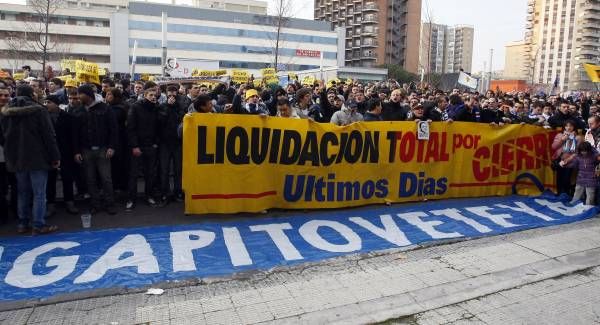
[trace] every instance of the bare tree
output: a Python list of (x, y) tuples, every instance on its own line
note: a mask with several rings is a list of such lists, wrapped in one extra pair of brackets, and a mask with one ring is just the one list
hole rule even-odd
[(22, 31), (12, 33), (7, 42), (10, 50), (19, 52), (21, 56), (38, 62), (42, 67), (42, 72), (45, 77), (46, 66), (50, 58), (50, 53), (65, 52), (64, 46), (60, 36), (55, 34), (50, 34), (50, 29), (51, 19), (54, 17), (56, 10), (64, 6), (64, 0), (28, 0), (26, 5), (34, 11), (26, 22), (24, 22), (24, 27)]
[[(433, 11), (429, 5), (428, 1), (425, 1), (425, 16), (424, 23), (422, 26), (422, 30), (421, 34), (422, 38), (425, 34), (427, 36), (425, 40), (421, 39), (421, 51), (424, 52), (421, 57), (422, 61), (426, 61), (420, 63), (422, 69), (426, 72), (425, 74), (427, 77), (427, 82), (431, 84), (431, 79), (430, 77), (432, 73), (431, 64), (432, 41), (433, 25), (434, 24)], [(427, 50), (423, 51), (423, 45), (426, 44), (426, 49)], [(425, 33), (425, 28), (427, 28), (427, 33)]]
[(280, 48), (282, 47), (285, 40), (282, 37), (282, 30), (288, 25), (292, 12), (293, 6), (291, 0), (276, 0), (274, 15), (272, 22), (273, 25), (276, 29), (275, 36), (272, 40), (274, 44), (274, 68), (278, 71), (278, 65), (280, 61), (279, 56)]

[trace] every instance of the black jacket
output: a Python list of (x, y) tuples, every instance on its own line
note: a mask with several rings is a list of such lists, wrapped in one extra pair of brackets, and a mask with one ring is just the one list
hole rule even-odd
[(76, 116), (77, 131), (76, 132), (78, 136), (75, 139), (75, 153), (79, 154), (88, 149), (95, 147), (116, 149), (118, 142), (118, 134), (116, 118), (113, 112), (108, 105), (100, 101), (96, 101), (89, 107), (81, 111), (79, 117)]
[(159, 141), (158, 122), (158, 106), (155, 104), (145, 99), (142, 99), (131, 106), (128, 113), (127, 124), (128, 144), (130, 148), (143, 147), (149, 147), (154, 145), (158, 145)]
[(75, 139), (76, 135), (75, 130), (75, 117), (72, 115), (62, 110), (58, 111), (60, 112), (54, 114), (52, 113), (49, 114), (55, 131), (57, 143), (60, 153), (64, 160), (70, 159), (69, 160), (73, 159), (74, 155)]
[(409, 109), (400, 102), (396, 103), (391, 101), (383, 104), (382, 116), (383, 120), (388, 121), (405, 121), (408, 115)]
[(567, 120), (574, 120), (577, 126), (576, 129), (579, 130), (585, 130), (586, 126), (584, 121), (577, 117), (573, 116), (569, 114), (563, 114), (561, 111), (557, 111), (554, 115), (550, 117), (548, 121), (549, 125), (553, 128), (563, 128)]
[(8, 106), (3, 107), (0, 113), (0, 145), (3, 145), (7, 169), (12, 172), (44, 170), (50, 170), (52, 167), (52, 162), (60, 160), (60, 152), (56, 141), (54, 129), (46, 109), (38, 104), (28, 97), (17, 97), (10, 102)]
[(504, 115), (502, 111), (497, 109), (489, 109), (485, 108), (487, 109), (482, 109), (480, 113), (480, 122), (488, 124), (493, 123), (498, 123), (503, 122), (502, 117), (503, 119)]
[(178, 134), (178, 130), (181, 123), (186, 112), (180, 104), (176, 102), (173, 106), (166, 103), (160, 105), (159, 110), (158, 120), (159, 126), (159, 133), (160, 143), (170, 145), (176, 144), (180, 144), (181, 140)]
[(381, 115), (377, 115), (369, 112), (367, 112), (363, 115), (364, 121), (368, 122), (375, 121), (382, 121), (382, 119)]
[(111, 110), (112, 110), (116, 120), (117, 126), (117, 134), (118, 141), (116, 150), (122, 151), (127, 148), (127, 130), (126, 125), (128, 113), (128, 106), (126, 102), (115, 104), (110, 106)]
[[(337, 108), (329, 103), (327, 96), (328, 92), (326, 90), (322, 90), (320, 94), (320, 101), (319, 103), (320, 107), (320, 111), (323, 117), (322, 119), (324, 122), (328, 122), (332, 120), (331, 119)], [(336, 96), (338, 95), (336, 91)]]

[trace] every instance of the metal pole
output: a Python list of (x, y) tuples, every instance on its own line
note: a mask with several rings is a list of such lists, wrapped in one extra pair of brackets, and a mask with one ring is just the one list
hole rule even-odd
[(323, 80), (323, 61), (324, 57), (323, 55), (323, 51), (320, 51), (320, 69), (319, 67), (320, 75), (320, 79)]
[(491, 85), (493, 69), (493, 49), (490, 49), (490, 57), (489, 76), (488, 85), (488, 89), (491, 89)]
[(135, 70), (136, 60), (137, 60), (136, 56), (137, 44), (137, 40), (134, 40), (134, 45), (132, 55), (132, 62), (131, 71), (130, 75), (132, 80), (134, 79)]
[(162, 55), (161, 59), (162, 71), (162, 75), (164, 78), (165, 74), (166, 67), (167, 53), (167, 14), (166, 12), (162, 12)]
[(487, 92), (488, 89), (486, 89), (487, 85), (486, 71), (487, 69), (487, 63), (488, 62), (484, 61), (484, 65), (483, 70), (481, 83), (480, 85), (481, 93), (483, 93)]

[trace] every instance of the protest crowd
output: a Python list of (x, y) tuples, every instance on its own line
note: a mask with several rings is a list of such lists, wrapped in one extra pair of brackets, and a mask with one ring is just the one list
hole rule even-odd
[[(318, 123), (332, 123), (341, 127), (356, 122), (389, 121), (468, 122), (484, 124), (488, 127), (499, 128), (509, 124), (532, 125), (560, 130), (552, 145), (553, 153), (552, 164), (557, 174), (557, 194), (565, 193), (577, 200), (586, 194), (586, 204), (596, 204), (600, 195), (597, 179), (598, 153), (600, 149), (600, 95), (588, 93), (568, 96), (490, 91), (484, 94), (462, 88), (446, 92), (421, 84), (401, 84), (393, 80), (378, 82), (364, 82), (353, 80), (333, 82), (317, 81), (312, 84), (303, 84), (293, 80), (285, 87), (273, 85), (257, 87), (252, 83), (161, 83), (105, 78), (98, 84), (29, 77), (17, 81), (7, 78), (0, 81), (0, 224), (11, 216), (19, 218), (17, 233), (42, 234), (56, 231), (57, 227), (47, 223), (46, 218), (54, 215), (59, 207), (71, 214), (79, 214), (82, 200), (90, 199), (85, 209), (94, 214), (104, 210), (109, 214), (134, 210), (139, 201), (154, 207), (163, 207), (173, 201), (183, 201), (182, 178), (182, 122), (185, 114), (247, 114), (281, 118), (308, 119)], [(144, 181), (143, 196), (138, 194), (138, 182), (141, 175)], [(62, 190), (62, 204), (57, 204), (57, 188)]]

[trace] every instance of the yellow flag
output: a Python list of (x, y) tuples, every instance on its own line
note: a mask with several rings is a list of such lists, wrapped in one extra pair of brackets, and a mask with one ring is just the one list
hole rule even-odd
[(76, 77), (76, 81), (81, 82), (90, 82), (98, 84), (100, 83), (99, 75), (98, 70), (98, 64), (81, 60), (77, 60), (75, 65)]
[(586, 71), (591, 81), (595, 83), (600, 83), (600, 66), (591, 64), (584, 63), (584, 68)]
[(234, 83), (238, 84), (247, 83), (250, 76), (248, 71), (246, 70), (232, 70), (232, 79)]

